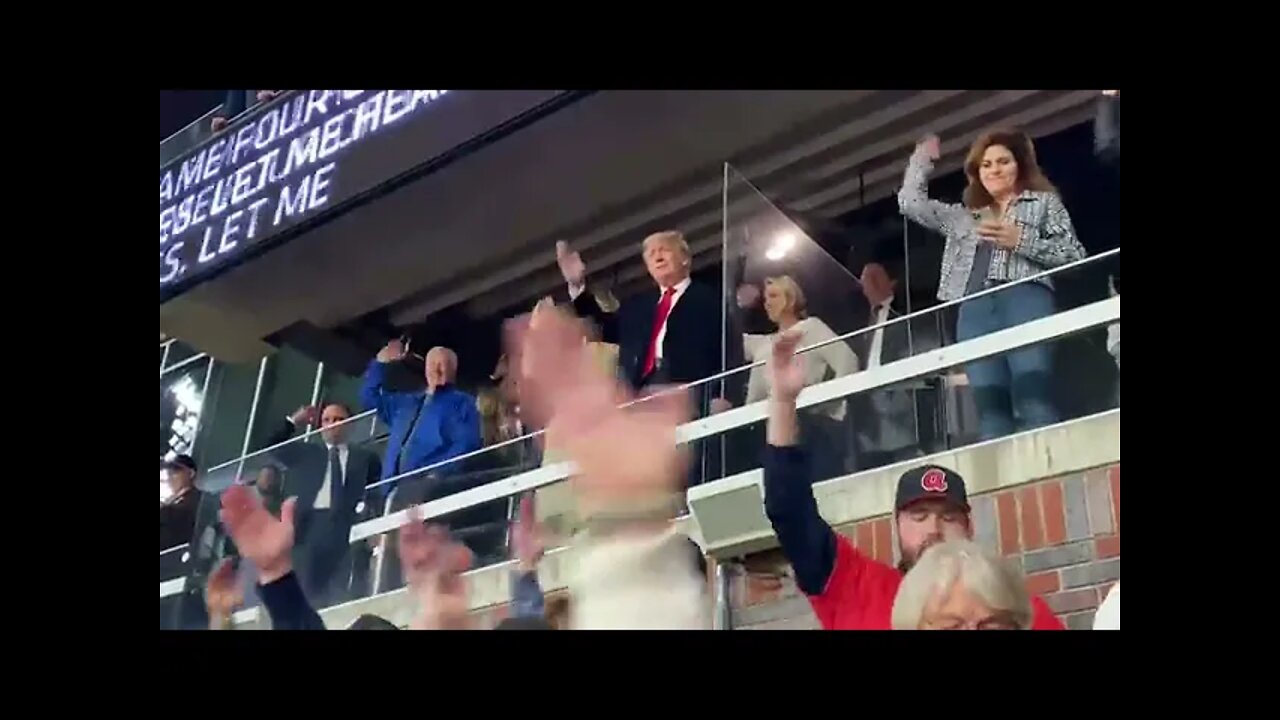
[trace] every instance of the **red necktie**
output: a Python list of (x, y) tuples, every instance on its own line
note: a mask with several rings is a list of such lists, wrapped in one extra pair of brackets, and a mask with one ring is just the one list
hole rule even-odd
[(671, 309), (676, 288), (672, 287), (665, 290), (657, 307), (646, 359), (641, 378), (647, 377), (656, 367), (659, 335), (667, 319)]

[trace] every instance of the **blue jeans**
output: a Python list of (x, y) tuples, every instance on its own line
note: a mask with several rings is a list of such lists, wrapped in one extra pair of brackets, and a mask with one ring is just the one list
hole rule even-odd
[[(970, 363), (965, 368), (979, 415), (980, 439), (987, 440), (1056, 423), (1060, 418), (1051, 396), (1052, 344), (1042, 343), (1037, 345)], [(962, 304), (957, 323), (957, 339), (961, 342), (1051, 315), (1055, 312), (1054, 294), (1048, 287), (1037, 283), (1024, 283)]]

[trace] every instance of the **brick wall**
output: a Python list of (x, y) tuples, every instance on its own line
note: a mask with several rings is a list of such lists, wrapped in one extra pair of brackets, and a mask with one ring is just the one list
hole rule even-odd
[[(1120, 541), (1119, 464), (971, 497), (976, 541), (1017, 563), (1025, 572), (1029, 589), (1043, 597), (1070, 629), (1091, 628), (1094, 612), (1120, 574)], [(796, 587), (781, 552), (774, 550), (747, 559), (744, 573), (734, 577), (732, 598), (736, 629), (795, 629), (819, 627), (806, 601)], [(891, 564), (899, 559), (891, 516), (883, 516), (836, 528), (864, 553)]]

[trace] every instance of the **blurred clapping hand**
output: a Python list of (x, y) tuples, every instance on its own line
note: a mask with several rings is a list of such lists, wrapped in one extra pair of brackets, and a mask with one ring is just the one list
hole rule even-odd
[(585, 333), (581, 323), (555, 307), (543, 307), (531, 316), (507, 323), (507, 349), (521, 375), (521, 404), (548, 421), (549, 441), (565, 451), (579, 471), (571, 480), (580, 513), (588, 517), (596, 509), (645, 505), (676, 490), (684, 475), (685, 453), (676, 444), (675, 429), (690, 416), (686, 390), (669, 388), (624, 410), (618, 405), (633, 398), (632, 393), (594, 364), (582, 349)]
[(258, 570), (258, 582), (264, 586), (292, 572), (291, 554), (295, 536), (294, 522), (296, 498), (290, 498), (283, 503), (279, 520), (267, 510), (258, 494), (245, 485), (234, 485), (222, 494), (219, 516), (243, 558), (251, 562)]
[(416, 630), (460, 630), (469, 628), (467, 587), (462, 574), (471, 566), (472, 554), (465, 546), (452, 540), (444, 527), (437, 525), (424, 525), (417, 517), (416, 512), (411, 511), (409, 521), (399, 530), (399, 552), (403, 574), (419, 607), (409, 627)]
[(238, 580), (233, 558), (223, 558), (210, 575), (206, 587), (206, 601), (211, 629), (230, 629), (233, 613), (244, 603), (243, 591)]

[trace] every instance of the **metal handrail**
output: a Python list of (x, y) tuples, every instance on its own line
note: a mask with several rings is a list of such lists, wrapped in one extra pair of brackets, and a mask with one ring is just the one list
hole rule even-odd
[[(933, 373), (951, 366), (1001, 354), (1027, 346), (1067, 337), (1082, 331), (1119, 321), (1120, 298), (1117, 296), (946, 347), (934, 352), (914, 356), (859, 373), (833, 379), (804, 389), (797, 400), (797, 408), (809, 407), (836, 399), (895, 385), (911, 378)], [(562, 462), (532, 470), (443, 498), (423, 503), (357, 524), (350, 529), (349, 542), (356, 542), (395, 530), (412, 517), (426, 520), (559, 482), (570, 476), (574, 469), (571, 462)], [(765, 415), (769, 400), (765, 399), (736, 410), (686, 423), (677, 429), (677, 441), (682, 443), (730, 431), (757, 422)], [(161, 597), (181, 591), (183, 584), (167, 581), (161, 584)]]
[[(164, 168), (188, 152), (209, 141), (215, 136), (211, 128), (212, 118), (225, 106), (220, 102), (216, 107), (167, 138), (160, 143), (160, 167)], [(267, 102), (254, 102), (248, 105), (245, 110), (234, 118), (228, 118), (229, 124), (223, 133), (230, 132), (234, 127), (259, 114), (265, 108), (276, 104), (296, 91), (281, 91), (277, 97)], [(184, 136), (199, 135), (188, 142), (183, 142)], [(201, 131), (202, 123), (205, 130)]]

